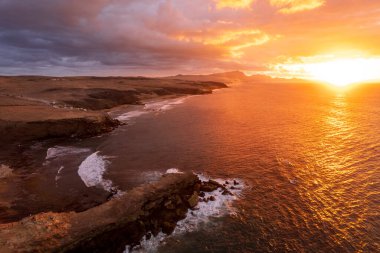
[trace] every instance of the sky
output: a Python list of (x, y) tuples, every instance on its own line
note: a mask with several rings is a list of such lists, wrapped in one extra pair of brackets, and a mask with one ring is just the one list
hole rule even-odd
[(278, 76), (301, 75), (296, 68), (300, 64), (318, 62), (339, 57), (380, 59), (380, 1), (376, 0), (93, 0), (89, 1), (67, 0), (0, 0), (0, 75), (139, 75), (158, 76), (180, 74), (199, 74), (238, 70), (251, 74), (260, 73)]

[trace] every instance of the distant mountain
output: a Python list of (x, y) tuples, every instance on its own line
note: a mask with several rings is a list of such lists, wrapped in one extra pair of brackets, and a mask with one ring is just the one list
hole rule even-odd
[(243, 80), (247, 79), (247, 77), (243, 72), (237, 71), (230, 71), (232, 72), (217, 73), (205, 75), (184, 75), (180, 74), (175, 76), (163, 77), (166, 79), (178, 79), (182, 80), (199, 81), (212, 81), (225, 82), (229, 82)]
[(248, 76), (246, 80), (252, 81), (253, 82), (272, 83), (303, 83), (312, 82), (307, 80), (295, 78), (273, 78), (269, 76), (263, 75), (251, 75), (253, 76)]
[(244, 79), (248, 77), (242, 72), (240, 71), (230, 71), (232, 72), (228, 72), (220, 73), (211, 74), (208, 76), (224, 78), (235, 79)]
[(180, 74), (175, 76), (164, 77), (164, 79), (176, 79), (194, 81), (212, 81), (228, 83), (232, 82), (241, 81), (246, 81), (254, 83), (275, 83), (279, 84), (284, 83), (307, 83), (312, 82), (306, 80), (294, 78), (289, 79), (283, 78), (273, 78), (269, 76), (263, 75), (254, 75), (248, 76), (240, 71), (233, 71), (229, 72), (217, 73), (212, 74), (202, 75), (184, 75)]

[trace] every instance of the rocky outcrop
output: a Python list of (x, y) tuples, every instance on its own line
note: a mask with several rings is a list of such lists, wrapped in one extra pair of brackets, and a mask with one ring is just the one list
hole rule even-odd
[(23, 118), (7, 120), (0, 119), (0, 142), (7, 143), (16, 141), (20, 142), (25, 141), (52, 138), (75, 137), (87, 137), (96, 135), (110, 131), (119, 125), (119, 122), (110, 118), (107, 114), (101, 113), (96, 113), (88, 114), (78, 113), (78, 115), (73, 115), (67, 114), (60, 117), (45, 117), (30, 119)]
[(173, 231), (178, 220), (185, 218), (188, 208), (194, 207), (197, 203), (200, 186), (200, 181), (196, 175), (189, 173), (164, 175), (160, 181), (133, 189), (124, 195), (113, 199), (104, 204), (80, 213), (71, 212), (67, 213), (44, 213), (29, 217), (17, 222), (0, 225), (0, 246), (1, 252), (121, 252), (125, 249), (125, 245), (133, 245), (141, 240), (145, 234), (148, 238), (157, 234), (161, 231), (168, 234)]
[[(203, 192), (212, 192), (218, 189), (220, 189), (223, 195), (232, 195), (232, 193), (228, 190), (226, 186), (229, 183), (226, 181), (227, 184), (225, 184), (223, 185), (213, 180), (208, 180), (210, 181), (202, 182), (200, 186), (200, 191)], [(235, 181), (234, 181), (234, 182), (238, 183)]]

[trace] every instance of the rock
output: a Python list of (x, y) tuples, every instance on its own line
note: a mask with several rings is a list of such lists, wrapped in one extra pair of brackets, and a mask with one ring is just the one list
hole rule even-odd
[(200, 188), (200, 190), (206, 192), (210, 192), (214, 191), (219, 188), (224, 188), (224, 186), (213, 180), (210, 180), (206, 182), (202, 182), (202, 184)]
[(177, 207), (171, 202), (173, 201), (169, 200), (167, 201), (166, 201), (164, 205), (167, 209), (172, 210), (173, 210)]
[(229, 182), (227, 181), (225, 181), (225, 184), (229, 184)]
[(176, 223), (175, 222), (171, 222), (165, 221), (164, 223), (163, 221), (162, 228), (162, 232), (169, 235), (170, 234), (173, 232), (176, 226)]
[(211, 201), (215, 201), (216, 200), (214, 196), (210, 196), (209, 199)]
[[(120, 122), (112, 119), (106, 114), (99, 112), (89, 112), (62, 110), (47, 108), (40, 106), (21, 108), (15, 106), (2, 108), (4, 112), (0, 112), (0, 142), (11, 143), (18, 141), (23, 142), (33, 140), (39, 140), (51, 138), (78, 138), (95, 136), (112, 130), (118, 126)], [(15, 116), (5, 120), (1, 118), (7, 118), (1, 114), (11, 114)], [(30, 114), (34, 116), (28, 116), (25, 114)]]
[(159, 227), (158, 221), (153, 221), (155, 222), (152, 222), (151, 232), (154, 237), (155, 237), (159, 234), (160, 230), (160, 225)]
[(205, 197), (205, 193), (204, 192), (200, 192), (199, 195), (199, 197), (203, 197), (201, 198)]
[(235, 180), (233, 182), (235, 186), (240, 184)]
[(188, 209), (183, 207), (181, 208), (177, 208), (175, 212), (176, 212), (176, 218), (180, 220), (186, 218), (187, 210)]
[(214, 185), (206, 183), (202, 183), (202, 185), (200, 189), (202, 190), (200, 191), (206, 192), (210, 192), (215, 191), (218, 187)]
[(219, 187), (222, 187), (222, 185), (216, 181), (210, 179), (208, 182), (209, 183), (215, 185)]
[(195, 207), (198, 203), (199, 199), (198, 194), (195, 190), (193, 194), (192, 194), (188, 200), (188, 203), (190, 207), (191, 208)]
[(199, 193), (201, 186), (201, 185), (202, 184), (198, 183), (194, 186), (194, 190)]
[(182, 201), (173, 211), (164, 207), (169, 199), (173, 205), (172, 199), (176, 199), (177, 194), (181, 199), (190, 195), (189, 202), (194, 207), (198, 201), (198, 195), (194, 190), (194, 185), (200, 181), (195, 174), (188, 173), (167, 175), (157, 182), (138, 187), (117, 198), (114, 198), (103, 204), (80, 213), (73, 212), (65, 213), (43, 213), (28, 217), (20, 221), (6, 224), (0, 224), (0, 252), (121, 252), (125, 249), (125, 245), (131, 245), (132, 249), (144, 236), (149, 237), (149, 232), (155, 236), (159, 233), (160, 229), (165, 233), (171, 233), (175, 228), (177, 221), (186, 216), (187, 206)]
[(233, 195), (231, 192), (225, 189), (222, 193), (222, 195)]
[(183, 203), (181, 198), (177, 193), (175, 196), (176, 205), (178, 205), (182, 203)]
[(107, 201), (111, 199), (118, 193), (117, 189), (113, 188), (111, 188), (110, 191), (109, 195), (107, 197)]
[(233, 189), (231, 190), (237, 189), (233, 186), (231, 186), (230, 189)]

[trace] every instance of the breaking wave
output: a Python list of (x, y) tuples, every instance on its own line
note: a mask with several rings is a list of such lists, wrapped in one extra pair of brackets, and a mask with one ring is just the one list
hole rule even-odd
[[(237, 200), (246, 186), (242, 180), (238, 179), (212, 179), (221, 184), (225, 184), (227, 181), (230, 186), (236, 184), (233, 189), (229, 189), (232, 195), (223, 195), (221, 190), (219, 189), (213, 192), (205, 192), (205, 199), (214, 196), (216, 201), (199, 202), (195, 210), (188, 210), (186, 218), (178, 222), (174, 231), (171, 235), (167, 235), (161, 232), (155, 237), (151, 237), (148, 241), (145, 237), (140, 241), (140, 245), (130, 250), (128, 245), (123, 253), (152, 253), (157, 251), (159, 246), (165, 244), (167, 239), (174, 236), (180, 235), (198, 230), (202, 224), (209, 222), (211, 217), (222, 217), (226, 215), (235, 215), (236, 211), (232, 205), (233, 201)], [(175, 168), (171, 168), (166, 171), (166, 173), (182, 173), (181, 171)], [(210, 178), (202, 174), (197, 174), (201, 181), (208, 181)]]

